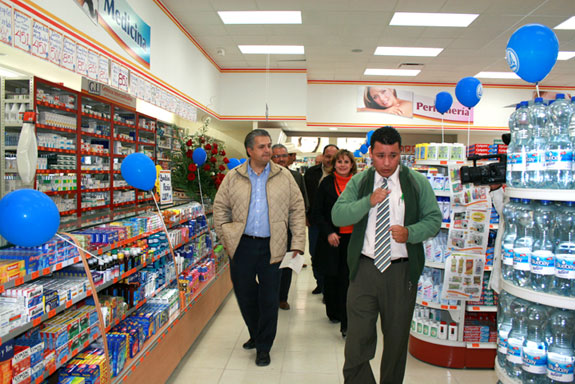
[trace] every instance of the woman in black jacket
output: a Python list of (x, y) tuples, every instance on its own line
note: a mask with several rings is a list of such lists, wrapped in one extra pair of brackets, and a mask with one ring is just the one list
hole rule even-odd
[(324, 294), (327, 316), (333, 322), (341, 322), (341, 333), (344, 338), (347, 332), (346, 299), (349, 282), (349, 272), (347, 264), (347, 248), (353, 227), (335, 227), (331, 218), (331, 210), (347, 183), (357, 171), (357, 166), (353, 154), (346, 150), (339, 150), (332, 161), (332, 172), (321, 181), (316, 194), (312, 214), (314, 222), (319, 226), (319, 234), (316, 252), (320, 270), (324, 273)]

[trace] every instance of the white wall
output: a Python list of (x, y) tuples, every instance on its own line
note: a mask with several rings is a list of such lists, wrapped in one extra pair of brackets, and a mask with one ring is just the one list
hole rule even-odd
[(219, 97), (220, 114), (227, 116), (265, 116), (265, 106), (267, 101), (270, 118), (280, 116), (305, 118), (307, 111), (307, 75), (300, 73), (259, 73), (223, 73), (221, 79)]

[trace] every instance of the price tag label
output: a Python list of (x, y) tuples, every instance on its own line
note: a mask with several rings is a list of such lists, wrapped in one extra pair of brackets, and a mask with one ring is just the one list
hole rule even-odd
[(56, 315), (56, 311), (57, 310), (53, 309), (49, 311), (48, 316), (50, 318), (54, 317)]
[(0, 2), (0, 41), (8, 45), (12, 45), (12, 7), (7, 4)]
[(36, 279), (40, 276), (40, 272), (38, 271), (34, 271), (36, 272), (33, 272), (31, 276), (33, 278), (31, 279)]
[(476, 306), (472, 307), (472, 310), (477, 311), (481, 310), (480, 309), (480, 307)]
[(61, 66), (71, 71), (75, 71), (76, 61), (76, 42), (64, 36), (63, 45), (61, 59)]
[(43, 275), (47, 275), (51, 273), (51, 271), (49, 267), (48, 268), (44, 268), (42, 271), (42, 273)]
[(49, 56), (50, 33), (50, 29), (45, 25), (35, 20), (34, 21), (32, 31), (32, 54), (43, 59), (47, 60)]
[(480, 344), (476, 343), (472, 343), (472, 348), (479, 348)]
[(32, 19), (27, 15), (15, 9), (14, 14), (14, 46), (27, 52), (30, 52), (31, 48), (31, 31)]
[(428, 306), (428, 302), (424, 301), (422, 301), (422, 305), (424, 306)]
[(15, 286), (18, 286), (24, 284), (24, 278), (22, 277), (18, 277), (20, 278), (15, 279)]
[(38, 326), (41, 322), (41, 318), (37, 318), (33, 320), (33, 327), (34, 327)]
[(70, 308), (73, 304), (73, 302), (74, 301), (70, 300), (66, 302), (66, 308)]
[(57, 265), (56, 263), (55, 270), (59, 270), (62, 269), (62, 263), (58, 263)]

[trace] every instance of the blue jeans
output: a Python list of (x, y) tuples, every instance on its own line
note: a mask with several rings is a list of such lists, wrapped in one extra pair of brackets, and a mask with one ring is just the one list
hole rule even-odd
[(315, 253), (318, 238), (319, 236), (319, 227), (316, 225), (309, 225), (308, 230), (309, 250), (311, 257), (313, 274), (316, 281), (318, 287), (323, 290), (324, 277), (318, 267), (318, 263), (316, 257), (316, 251)]

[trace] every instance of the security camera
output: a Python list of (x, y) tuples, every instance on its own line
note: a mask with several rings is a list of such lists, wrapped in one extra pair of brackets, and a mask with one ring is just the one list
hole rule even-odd
[(225, 57), (225, 49), (223, 48), (218, 48), (216, 52), (217, 54), (218, 55), (223, 57), (224, 55)]

